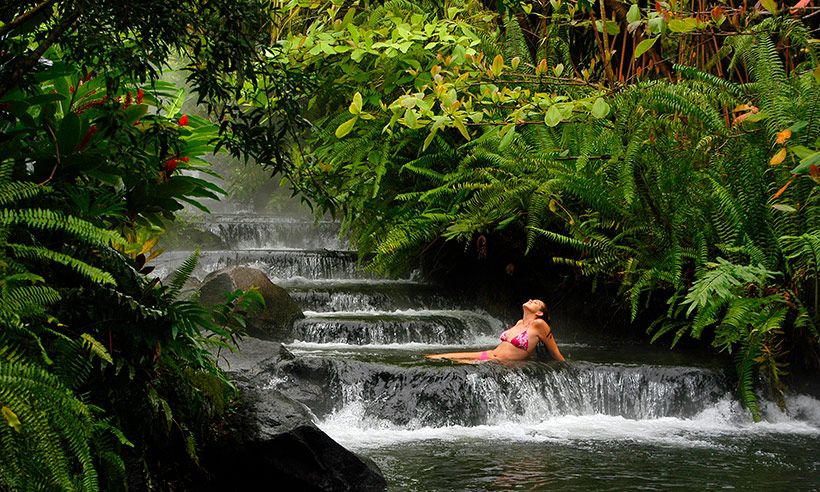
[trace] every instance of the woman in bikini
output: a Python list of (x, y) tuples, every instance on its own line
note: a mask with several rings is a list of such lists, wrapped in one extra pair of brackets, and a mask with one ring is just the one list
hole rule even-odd
[(523, 306), (523, 317), (512, 327), (501, 333), (500, 338), (501, 342), (495, 349), (478, 352), (461, 352), (426, 355), (430, 359), (448, 359), (460, 362), (482, 361), (486, 360), (507, 361), (523, 360), (534, 352), (539, 340), (543, 342), (554, 359), (558, 361), (564, 361), (550, 328), (546, 321), (542, 317), (546, 310), (546, 305), (543, 301), (536, 299), (529, 299)]

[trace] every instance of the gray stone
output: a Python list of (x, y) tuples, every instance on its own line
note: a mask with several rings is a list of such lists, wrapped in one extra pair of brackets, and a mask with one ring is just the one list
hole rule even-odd
[(247, 290), (253, 287), (257, 288), (264, 299), (266, 304), (265, 308), (250, 318), (248, 325), (248, 335), (268, 340), (283, 341), (293, 341), (293, 322), (305, 317), (297, 305), (284, 289), (272, 283), (265, 273), (257, 269), (240, 266), (234, 266), (219, 270), (210, 274), (204, 279), (200, 288), (200, 301), (203, 305), (210, 306), (226, 301), (225, 295), (237, 289)]
[(208, 485), (209, 490), (231, 490), (380, 491), (386, 489), (386, 482), (377, 465), (370, 460), (356, 455), (335, 442), (314, 424), (314, 416), (308, 407), (277, 390), (268, 388), (265, 381), (274, 367), (284, 360), (292, 359), (293, 355), (278, 343), (250, 338), (241, 341), (238, 351), (220, 358), (220, 364), (241, 391), (240, 403), (229, 424), (230, 432), (206, 450), (206, 460), (216, 465), (210, 467), (214, 472)]

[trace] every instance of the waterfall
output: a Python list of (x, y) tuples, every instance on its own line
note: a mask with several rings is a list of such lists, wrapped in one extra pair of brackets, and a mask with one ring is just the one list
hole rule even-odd
[[(459, 364), (424, 359), (425, 353), (484, 350), (498, 344), (498, 334), (516, 320), (499, 320), (468, 301), (415, 278), (383, 279), (360, 269), (356, 257), (336, 235), (337, 223), (309, 224), (266, 217), (219, 216), (210, 218), (206, 228), (231, 247), (228, 251), (204, 251), (195, 275), (201, 279), (210, 272), (228, 265), (246, 265), (262, 269), (276, 283), (285, 288), (306, 314), (294, 327), (295, 339), (286, 346), (296, 357), (277, 364), (260, 377), (260, 389), (282, 392), (307, 405), (317, 418), (317, 424), (342, 444), (376, 460), (396, 489), (508, 490), (512, 488), (556, 488), (560, 481), (583, 477), (581, 489), (640, 487), (657, 474), (656, 462), (680, 463), (668, 485), (702, 488), (708, 483), (739, 488), (746, 482), (745, 468), (758, 467), (764, 476), (759, 483), (777, 486), (797, 480), (803, 485), (820, 483), (820, 401), (810, 395), (787, 394), (788, 412), (781, 411), (774, 402), (762, 400), (763, 423), (755, 424), (737, 400), (732, 369), (718, 358), (677, 358), (671, 352), (607, 335), (605, 330), (589, 326), (571, 313), (555, 313), (554, 334), (568, 362), (562, 363), (540, 359), (505, 364), (495, 363)], [(167, 274), (191, 253), (179, 251), (165, 254), (157, 264), (157, 275)], [(789, 462), (799, 473), (782, 472), (782, 462)], [(561, 463), (567, 476), (553, 471), (552, 463)], [(504, 470), (512, 470), (516, 480), (506, 481)], [(612, 478), (613, 483), (599, 483), (599, 475)], [(704, 449), (698, 461), (689, 458)], [(549, 455), (550, 459), (529, 459)]]

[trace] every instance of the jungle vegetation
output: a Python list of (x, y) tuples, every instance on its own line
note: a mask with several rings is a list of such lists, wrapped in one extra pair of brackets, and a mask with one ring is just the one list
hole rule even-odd
[[(664, 305), (666, 313), (649, 326), (650, 337), (675, 344), (683, 337), (701, 339), (736, 358), (739, 396), (756, 420), (760, 374), (777, 396), (790, 364), (818, 371), (820, 328), (820, 79), (815, 28), (818, 9), (805, 0), (792, 5), (764, 0), (755, 8), (741, 2), (521, 1), (319, 1), (191, 0), (186, 2), (48, 0), (16, 2), (0, 6), (0, 450), (0, 489), (123, 490), (129, 487), (162, 488), (203, 474), (197, 452), (213, 434), (234, 393), (209, 349), (229, 346), (243, 330), (243, 314), (260, 302), (254, 292), (236, 292), (212, 312), (181, 295), (196, 256), (164, 282), (149, 276), (158, 238), (179, 209), (225, 193), (201, 175), (213, 172), (204, 156), (223, 151), (279, 174), (320, 213), (339, 213), (365, 262), (388, 274), (412, 267), (443, 240), (470, 246), (481, 236), (523, 230), (528, 251), (548, 251), (553, 260), (543, 268), (568, 267), (597, 282), (617, 285), (634, 318), (652, 306)], [(187, 91), (157, 78), (169, 68), (182, 69), (204, 116), (180, 113)], [(170, 59), (185, 59), (184, 67), (168, 67)]]

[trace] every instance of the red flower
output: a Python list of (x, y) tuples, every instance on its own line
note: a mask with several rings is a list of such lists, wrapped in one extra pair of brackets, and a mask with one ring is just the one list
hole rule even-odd
[(179, 120), (178, 122), (180, 126), (187, 126), (189, 122), (189, 119), (187, 115), (183, 115)]
[(185, 157), (181, 157), (179, 160), (186, 163), (190, 160), (188, 156), (183, 156)]
[(96, 133), (97, 129), (96, 125), (91, 125), (76, 148), (77, 151), (81, 151), (85, 149), (93, 135)]
[(179, 159), (173, 158), (172, 159), (168, 159), (165, 163), (164, 168), (166, 175), (170, 175), (176, 169)]
[(143, 102), (144, 94), (144, 90), (141, 88), (139, 88), (137, 93), (136, 102), (137, 104), (141, 104)]

